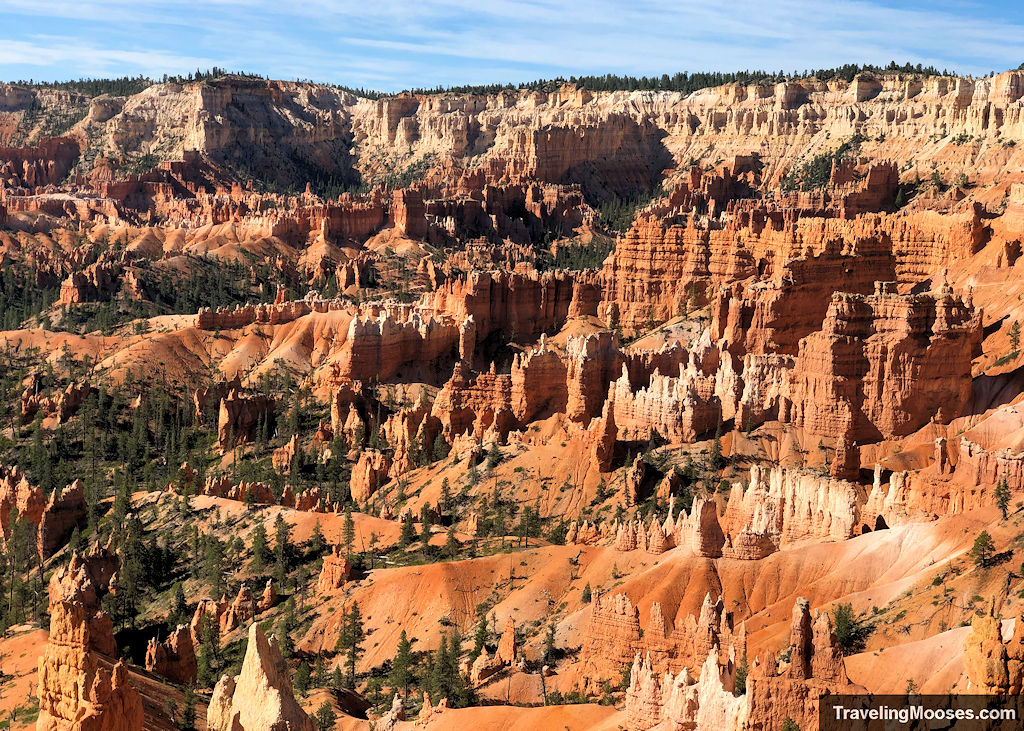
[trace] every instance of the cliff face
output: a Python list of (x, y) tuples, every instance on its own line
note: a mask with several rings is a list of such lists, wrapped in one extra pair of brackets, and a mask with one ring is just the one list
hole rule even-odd
[[(523, 175), (552, 182), (595, 179), (634, 186), (659, 167), (652, 164), (652, 144), (681, 162), (690, 158), (699, 146), (708, 157), (741, 155), (766, 149), (765, 140), (786, 139), (765, 171), (770, 176), (826, 136), (841, 140), (860, 132), (898, 159), (904, 139), (926, 146), (937, 129), (983, 139), (1019, 136), (1024, 127), (1019, 105), (1022, 72), (1012, 70), (989, 79), (880, 77), (861, 76), (851, 82), (806, 80), (769, 85), (728, 85), (685, 95), (663, 92), (592, 92), (567, 88), (550, 92), (505, 92), (487, 96), (459, 95), (404, 96), (372, 101), (316, 84), (238, 78), (187, 84), (158, 84), (128, 98), (99, 98), (90, 102), (84, 119), (72, 131), (77, 136), (90, 137), (100, 153), (160, 151), (178, 160), (186, 149), (213, 155), (225, 164), (241, 164), (254, 172), (290, 171), (297, 165), (342, 175), (356, 166), (368, 173), (383, 163), (370, 161), (380, 151), (390, 167), (430, 155), (457, 159), (478, 156), (493, 179)], [(83, 104), (60, 92), (35, 92), (5, 87), (4, 113), (16, 121), (33, 102), (44, 109), (64, 109)], [(354, 160), (346, 151), (355, 146)]]
[(777, 663), (773, 657), (766, 656), (756, 661), (747, 679), (746, 694), (733, 695), (737, 655), (731, 650), (726, 659), (720, 659), (717, 644), (711, 644), (711, 651), (702, 662), (699, 677), (694, 679), (685, 668), (677, 675), (669, 671), (658, 677), (650, 655), (637, 654), (632, 665), (626, 703), (628, 729), (637, 730), (686, 727), (765, 731), (782, 727), (785, 720), (790, 719), (803, 728), (818, 729), (817, 699), (822, 693), (857, 693), (859, 688), (849, 682), (828, 615), (823, 613), (812, 619), (806, 598), (798, 598), (794, 607), (790, 635), (791, 659)]
[(873, 295), (865, 297), (842, 294), (834, 295), (822, 331), (803, 339), (790, 379), (792, 410), (787, 419), (815, 434), (864, 441), (910, 434), (933, 418), (943, 424), (960, 415), (970, 393), (971, 361), (980, 352), (981, 332), (980, 315), (969, 305), (946, 289), (936, 296), (900, 296), (881, 284)]
[(79, 145), (75, 140), (66, 138), (44, 138), (32, 147), (0, 147), (0, 187), (27, 188), (57, 184), (64, 178), (79, 155)]

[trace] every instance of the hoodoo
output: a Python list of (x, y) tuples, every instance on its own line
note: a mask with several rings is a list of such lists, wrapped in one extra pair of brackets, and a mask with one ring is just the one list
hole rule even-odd
[[(820, 699), (838, 695), (1020, 694), (1024, 670), (1019, 529), (1024, 503), (1024, 380), (1021, 233), (1024, 216), (1024, 70), (973, 77), (896, 64), (794, 73), (681, 74), (641, 79), (605, 75), (514, 86), (382, 93), (213, 70), (181, 77), (0, 84), (0, 395), (0, 600), (3, 724), (59, 731), (209, 728), (214, 731), (440, 728), (817, 730)], [(407, 29), (435, 11), (427, 5), (392, 25)], [(222, 10), (215, 2), (192, 19), (199, 28)], [(317, 22), (332, 30), (330, 8), (317, 7)], [(275, 54), (273, 33), (253, 45)], [(364, 39), (373, 53), (396, 43)]]

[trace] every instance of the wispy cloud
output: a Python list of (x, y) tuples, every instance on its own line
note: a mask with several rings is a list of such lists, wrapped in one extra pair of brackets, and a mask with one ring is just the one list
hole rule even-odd
[(392, 90), (414, 86), (513, 81), (552, 76), (608, 72), (651, 75), (685, 70), (802, 69), (858, 62), (912, 61), (978, 74), (1018, 65), (1024, 58), (1024, 11), (1009, 2), (972, 3), (965, 0), (858, 0), (828, 3), (812, 0), (736, 0), (728, 4), (691, 0), (489, 0), (377, 0), (312, 0), (292, 5), (273, 0), (211, 0), (178, 3), (170, 0), (6, 0), (0, 7), (0, 78), (65, 78), (86, 75), (179, 73), (213, 65), (288, 78), (301, 77)]

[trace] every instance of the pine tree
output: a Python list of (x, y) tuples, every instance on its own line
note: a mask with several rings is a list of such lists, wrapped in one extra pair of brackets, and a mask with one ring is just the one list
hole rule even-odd
[(322, 654), (318, 653), (315, 661), (312, 679), (313, 686), (320, 688), (326, 687), (328, 680)]
[(450, 447), (444, 439), (443, 435), (439, 433), (435, 439), (433, 445), (432, 456), (435, 461), (445, 460), (450, 452)]
[(1009, 338), (1011, 346), (1011, 353), (1017, 353), (1019, 349), (1021, 329), (1020, 323), (1016, 320), (1012, 324), (1009, 333)]
[(188, 622), (188, 609), (182, 583), (177, 581), (174, 586), (174, 593), (171, 611), (168, 620), (169, 625), (173, 627)]
[(267, 545), (267, 536), (266, 529), (262, 521), (257, 523), (252, 533), (251, 546), (253, 556), (250, 563), (250, 567), (253, 572), (258, 573), (262, 571), (269, 557), (269, 553)]
[(401, 691), (404, 699), (408, 699), (409, 688), (412, 678), (411, 665), (412, 661), (411, 652), (411, 643), (407, 637), (406, 631), (403, 629), (401, 633), (389, 680), (391, 686), (396, 692)]
[(586, 604), (591, 602), (592, 598), (592, 591), (589, 582), (584, 586), (581, 596), (581, 601)]
[(976, 539), (971, 550), (971, 555), (975, 564), (980, 567), (986, 567), (994, 551), (994, 544), (989, 533), (983, 530)]
[(282, 619), (278, 622), (276, 634), (280, 650), (282, 657), (286, 659), (291, 657), (294, 653), (294, 644), (291, 632), (288, 625), (288, 621), (286, 617), (282, 617)]
[(425, 503), (422, 507), (420, 516), (421, 522), (421, 539), (423, 546), (423, 550), (426, 551), (429, 549), (429, 543), (431, 536), (432, 519), (431, 512), (428, 506)]
[(317, 518), (309, 540), (309, 548), (312, 554), (316, 557), (323, 555), (327, 546), (326, 540), (322, 531), (319, 519)]
[(440, 495), (439, 506), (443, 514), (450, 514), (452, 507), (452, 498), (449, 481), (446, 476), (442, 481)]
[(224, 546), (215, 536), (209, 535), (204, 537), (203, 559), (202, 570), (204, 581), (210, 587), (211, 593), (215, 596), (220, 596), (223, 592), (224, 568)]
[(709, 461), (710, 469), (717, 470), (721, 468), (722, 464), (722, 446), (721, 442), (722, 424), (721, 416), (720, 414), (717, 423)]
[(351, 555), (355, 536), (355, 531), (351, 508), (347, 506), (345, 514), (342, 531), (342, 539), (345, 546), (345, 551), (347, 555)]
[(471, 662), (476, 660), (485, 649), (488, 636), (487, 619), (486, 614), (481, 613), (478, 620), (474, 634), (474, 646), (470, 656)]
[(309, 689), (311, 680), (311, 672), (308, 664), (303, 661), (299, 665), (294, 676), (293, 685), (296, 691), (301, 695), (305, 697)]
[(332, 707), (329, 702), (324, 701), (317, 710), (314, 717), (314, 723), (318, 731), (330, 731), (334, 728), (336, 721), (336, 715)]
[(83, 549), (83, 543), (79, 527), (76, 525), (74, 528), (68, 544), (68, 551), (70, 555)]
[(416, 533), (411, 513), (406, 511), (402, 524), (400, 536), (399, 545), (404, 548), (409, 546), (415, 539)]
[(455, 527), (453, 523), (448, 529), (444, 550), (444, 554), (448, 559), (453, 560), (458, 556), (461, 545), (455, 537)]
[(275, 547), (274, 551), (275, 563), (275, 567), (274, 571), (275, 577), (279, 584), (283, 585), (289, 569), (290, 553), (290, 529), (288, 525), (284, 520), (280, 513), (278, 513), (275, 520)]
[(496, 441), (491, 443), (486, 459), (487, 469), (492, 470), (501, 462), (503, 457)]
[(1003, 520), (1006, 520), (1008, 515), (1008, 508), (1010, 497), (1010, 493), (1007, 479), (1004, 474), (997, 484), (994, 495), (996, 505), (1001, 512)]
[(213, 681), (212, 661), (210, 649), (207, 644), (201, 642), (199, 654), (197, 660), (197, 685), (202, 688), (207, 688), (211, 686)]
[(449, 685), (451, 660), (447, 636), (442, 634), (439, 646), (435, 653), (431, 670), (430, 684), (432, 693), (435, 697), (449, 697), (449, 703), (453, 700), (450, 695), (448, 685)]
[(118, 591), (115, 597), (116, 617), (123, 627), (126, 620), (135, 625), (138, 604), (141, 600), (146, 582), (145, 570), (143, 563), (144, 547), (141, 540), (142, 526), (137, 517), (128, 521), (121, 550), (122, 562), (118, 575)]
[(184, 695), (184, 707), (181, 720), (178, 727), (180, 731), (195, 731), (196, 715), (196, 706), (195, 691), (190, 687), (186, 687)]
[(468, 704), (471, 694), (468, 688), (459, 668), (459, 662), (461, 655), (461, 638), (456, 627), (450, 637), (442, 636), (440, 645), (435, 655), (430, 675), (431, 687), (438, 697), (447, 697), (452, 707), (462, 707)]
[(346, 663), (348, 670), (346, 681), (347, 687), (351, 689), (355, 687), (355, 670), (357, 661), (362, 648), (361, 644), (365, 636), (360, 610), (357, 602), (353, 602), (345, 620), (342, 643), (346, 653)]
[(736, 695), (744, 695), (746, 692), (746, 684), (749, 671), (749, 666), (746, 654), (744, 654), (737, 665), (735, 675), (735, 691)]

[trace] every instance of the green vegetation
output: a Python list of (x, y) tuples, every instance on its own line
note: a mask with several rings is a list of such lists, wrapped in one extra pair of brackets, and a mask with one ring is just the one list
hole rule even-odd
[(737, 665), (735, 675), (735, 691), (736, 695), (745, 695), (747, 687), (747, 678), (749, 674), (749, 666), (746, 654), (744, 654)]
[(850, 603), (839, 603), (832, 612), (835, 635), (840, 648), (844, 655), (854, 654), (863, 650), (867, 638), (873, 629), (871, 625), (857, 618)]
[[(900, 65), (893, 61), (884, 67), (868, 64), (846, 64), (832, 68), (788, 72), (784, 71), (747, 70), (731, 72), (687, 72), (638, 77), (612, 74), (559, 77), (515, 83), (439, 86), (406, 90), (399, 93), (434, 94), (466, 94), (483, 95), (516, 90), (539, 91), (556, 89), (566, 84), (593, 91), (664, 91), (690, 93), (703, 89), (730, 83), (751, 84), (757, 83), (768, 84), (814, 78), (824, 81), (839, 79), (849, 81), (861, 73), (896, 73), (922, 76), (951, 75), (950, 71), (920, 64), (905, 63)], [(86, 79), (60, 81), (22, 80), (11, 83), (25, 88), (54, 89), (77, 92), (90, 97), (106, 94), (125, 96), (138, 93), (158, 82), (145, 76)], [(166, 83), (183, 83), (218, 80), (229, 77), (237, 79), (262, 80), (268, 77), (243, 71), (229, 72), (217, 66), (205, 71), (199, 69), (186, 75), (163, 75), (159, 81)], [(399, 94), (335, 84), (325, 84), (363, 98), (376, 99), (392, 97)], [(295, 79), (311, 83), (322, 83), (307, 79)]]
[(990, 564), (994, 551), (994, 543), (990, 535), (987, 531), (983, 530), (977, 537), (974, 543), (970, 554), (973, 561), (978, 568), (985, 568)]
[(46, 82), (31, 79), (12, 82), (13, 85), (32, 89), (50, 89), (80, 93), (88, 97), (93, 97), (107, 94), (115, 96), (127, 96), (139, 93), (153, 84), (152, 80), (141, 75), (136, 77), (127, 76), (114, 78), (103, 78), (99, 79), (83, 78), (77, 80), (57, 81)]
[(861, 73), (899, 73), (923, 76), (950, 75), (948, 70), (939, 71), (936, 67), (906, 63), (898, 66), (894, 61), (883, 67), (873, 65), (847, 64), (835, 68), (786, 72), (756, 71), (676, 73), (671, 75), (633, 77), (612, 74), (562, 77), (544, 79), (518, 84), (467, 85), (413, 89), (412, 93), (427, 94), (453, 93), (482, 95), (520, 89), (534, 91), (553, 90), (567, 83), (593, 91), (666, 91), (690, 93), (703, 89), (730, 83), (750, 84), (759, 83), (774, 83), (814, 78), (824, 81), (839, 79), (849, 81)]
[(781, 183), (781, 188), (783, 192), (801, 191), (806, 192), (820, 189), (828, 184), (833, 164), (838, 164), (849, 154), (853, 153), (864, 139), (860, 134), (856, 134), (850, 139), (844, 142), (834, 151), (820, 154), (789, 171)]
[(659, 187), (649, 191), (644, 191), (634, 197), (626, 199), (616, 198), (600, 204), (597, 209), (598, 215), (598, 225), (608, 231), (618, 233), (624, 233), (632, 224), (638, 210), (666, 194), (663, 188)]
[(996, 505), (1001, 512), (1002, 519), (1006, 521), (1008, 514), (1008, 508), (1010, 497), (1010, 492), (1007, 479), (1004, 474), (997, 484), (994, 495)]
[(595, 239), (586, 244), (571, 243), (559, 245), (553, 255), (547, 251), (539, 251), (534, 265), (540, 271), (560, 269), (575, 271), (600, 268), (607, 257), (614, 250), (615, 244), (613, 239)]
[(0, 321), (4, 330), (15, 329), (28, 318), (38, 315), (51, 306), (59, 297), (59, 284), (41, 287), (36, 284), (35, 279), (25, 267), (15, 264), (5, 264), (0, 275)]

